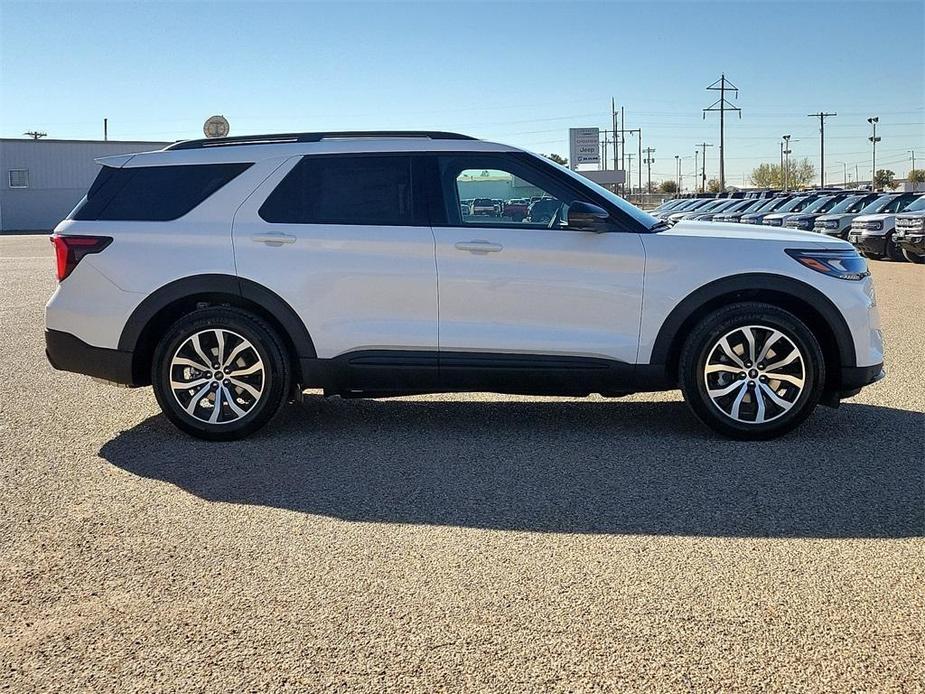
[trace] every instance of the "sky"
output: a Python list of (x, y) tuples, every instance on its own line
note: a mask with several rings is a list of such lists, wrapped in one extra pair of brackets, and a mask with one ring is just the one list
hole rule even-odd
[[(233, 3), (229, 2), (63, 3), (0, 1), (0, 136), (19, 137), (27, 130), (40, 130), (55, 138), (101, 139), (103, 117), (109, 118), (109, 139), (174, 140), (202, 136), (202, 124), (209, 115), (224, 114), (233, 134), (348, 129), (432, 129), (456, 131), (541, 152), (567, 155), (569, 127), (609, 127), (611, 98), (626, 111), (625, 127), (642, 129), (642, 146), (654, 148), (653, 181), (675, 178), (675, 155), (681, 156), (686, 188), (693, 180), (695, 144), (707, 141), (707, 177), (718, 175), (719, 115), (702, 113), (719, 95), (704, 89), (723, 74), (741, 90), (730, 101), (742, 109), (742, 117), (726, 117), (726, 182), (737, 185), (761, 162), (778, 163), (780, 136), (791, 133), (792, 157), (807, 157), (819, 169), (819, 121), (806, 115), (821, 111), (839, 114), (826, 120), (826, 174), (828, 183), (842, 182), (844, 171), (868, 179), (871, 163), (869, 115), (879, 116), (877, 166), (905, 176), (915, 149), (918, 168), (925, 168), (925, 59), (922, 47), (924, 2), (626, 2)], [(630, 152), (638, 151), (636, 136), (628, 137)]]

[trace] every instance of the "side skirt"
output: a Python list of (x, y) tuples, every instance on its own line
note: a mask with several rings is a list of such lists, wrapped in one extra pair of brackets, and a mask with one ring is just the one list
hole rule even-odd
[(667, 380), (664, 367), (657, 365), (635, 365), (608, 359), (570, 356), (494, 353), (376, 350), (352, 352), (332, 359), (301, 359), (304, 388), (322, 388), (326, 395), (339, 395), (343, 397), (381, 397), (444, 392), (492, 392), (509, 394), (583, 396), (595, 393), (615, 397), (639, 391), (655, 391), (675, 388)]

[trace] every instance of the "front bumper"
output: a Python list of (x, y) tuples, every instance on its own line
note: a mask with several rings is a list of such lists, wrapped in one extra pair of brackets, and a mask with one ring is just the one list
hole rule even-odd
[(885, 254), (886, 250), (886, 235), (868, 235), (863, 232), (851, 230), (848, 236), (848, 241), (865, 253), (872, 255), (881, 256)]
[(871, 366), (861, 367), (842, 367), (840, 375), (840, 386), (834, 399), (823, 397), (823, 404), (832, 404), (836, 405), (839, 400), (857, 395), (863, 387), (870, 385), (885, 378), (886, 374), (882, 363)]
[(45, 329), (46, 355), (50, 363), (55, 369), (82, 374), (122, 385), (135, 385), (132, 373), (133, 352), (97, 347), (87, 344), (77, 337), (67, 332)]
[(902, 248), (916, 254), (925, 254), (925, 232), (919, 230), (912, 232), (908, 232), (897, 230), (894, 234), (894, 241)]

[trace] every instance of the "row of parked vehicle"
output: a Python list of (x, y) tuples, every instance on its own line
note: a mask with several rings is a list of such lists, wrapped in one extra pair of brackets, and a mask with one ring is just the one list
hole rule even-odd
[(460, 210), (463, 217), (487, 216), (500, 218), (517, 222), (528, 221), (540, 223), (548, 222), (562, 204), (557, 200), (547, 196), (535, 196), (530, 198), (519, 198), (507, 200), (482, 198), (464, 199), (460, 201)]
[(812, 231), (847, 240), (856, 246), (866, 257), (876, 259), (908, 260), (915, 263), (925, 263), (925, 196), (920, 193), (882, 193), (859, 190), (821, 190), (749, 193), (750, 197), (709, 197), (677, 198), (664, 203), (651, 213), (672, 225), (679, 220), (749, 224)]

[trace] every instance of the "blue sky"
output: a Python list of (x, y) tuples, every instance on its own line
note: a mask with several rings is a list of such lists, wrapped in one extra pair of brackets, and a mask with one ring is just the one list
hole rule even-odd
[[(716, 95), (704, 89), (724, 72), (740, 89), (742, 119), (730, 118), (726, 130), (727, 181), (736, 185), (757, 163), (778, 161), (780, 135), (792, 134), (794, 155), (819, 163), (818, 121), (805, 115), (822, 110), (839, 113), (826, 122), (826, 165), (828, 181), (842, 181), (843, 163), (864, 177), (870, 166), (867, 115), (880, 116), (878, 163), (903, 175), (909, 167), (910, 148), (925, 166), (925, 66), (922, 49), (925, 2), (907, 2), (563, 3), (225, 3), (23, 3), (0, 0), (0, 135), (13, 138), (35, 128), (59, 138), (100, 138), (103, 116), (109, 117), (111, 139), (177, 139), (201, 136), (202, 121), (214, 112), (226, 115), (235, 134), (296, 130), (418, 128), (455, 130), (540, 151), (567, 154), (568, 127), (608, 126), (611, 96), (626, 109), (626, 127), (642, 128), (643, 146), (655, 147), (653, 179), (672, 178), (676, 154), (684, 156), (683, 170), (690, 181), (696, 142), (718, 143), (718, 115), (701, 116)], [(707, 175), (717, 175), (717, 147), (708, 148)]]

